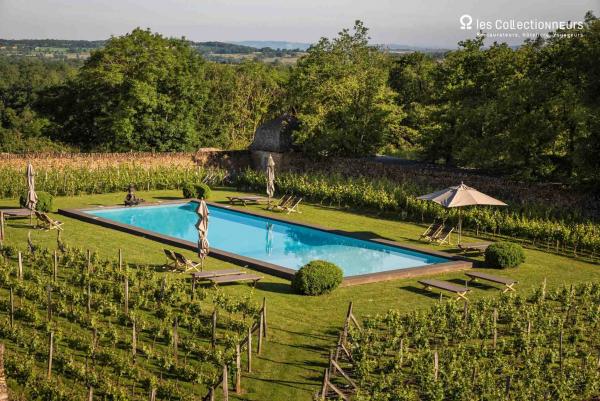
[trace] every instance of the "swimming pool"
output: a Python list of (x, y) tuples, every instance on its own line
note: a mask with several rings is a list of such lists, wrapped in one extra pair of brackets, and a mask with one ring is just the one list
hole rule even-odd
[[(281, 267), (293, 271), (312, 260), (321, 259), (332, 262), (341, 267), (346, 277), (358, 276), (446, 263), (449, 259), (433, 254), (415, 251), (377, 241), (365, 240), (314, 227), (286, 222), (278, 219), (243, 212), (209, 203), (210, 218), (209, 223), (209, 240), (213, 254), (221, 252), (240, 256), (247, 259)], [(183, 240), (190, 244), (195, 244), (199, 236), (195, 227), (198, 217), (195, 212), (197, 204), (193, 202), (125, 208), (124, 207), (87, 210), (81, 211), (94, 219), (117, 223), (126, 227), (137, 227), (145, 233), (157, 233), (168, 238)]]

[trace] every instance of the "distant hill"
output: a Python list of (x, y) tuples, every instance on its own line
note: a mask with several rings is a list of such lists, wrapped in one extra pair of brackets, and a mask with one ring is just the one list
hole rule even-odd
[(303, 51), (307, 50), (311, 44), (309, 43), (296, 42), (278, 41), (239, 41), (237, 42), (232, 42), (230, 43), (246, 46), (252, 47), (256, 49), (266, 48), (270, 48), (276, 50), (295, 50), (297, 49)]

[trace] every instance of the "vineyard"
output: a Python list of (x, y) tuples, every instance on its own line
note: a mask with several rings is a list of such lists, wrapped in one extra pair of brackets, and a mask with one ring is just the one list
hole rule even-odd
[[(402, 183), (364, 178), (353, 178), (331, 175), (279, 173), (276, 180), (276, 188), (279, 193), (292, 193), (299, 194), (315, 202), (342, 207), (347, 206), (359, 209), (386, 212), (393, 212), (405, 220), (424, 222), (437, 218), (445, 219), (455, 226), (458, 222), (458, 209), (446, 209), (434, 203), (416, 200), (418, 188), (408, 182)], [(585, 256), (594, 262), (600, 249), (600, 225), (591, 221), (581, 222), (542, 217), (536, 217), (539, 213), (522, 209), (477, 207), (479, 208), (462, 208), (463, 229), (471, 230), (477, 236), (509, 237), (513, 239), (529, 241), (525, 244), (545, 250), (577, 256)], [(249, 169), (236, 177), (236, 185), (243, 190), (262, 191), (267, 183), (264, 174)]]
[(221, 381), (226, 388), (229, 374), (234, 375), (237, 389), (239, 385), (241, 350), (252, 345), (248, 340), (260, 324), (260, 336), (263, 332), (263, 308), (248, 297), (231, 297), (216, 289), (188, 285), (185, 280), (158, 273), (160, 266), (129, 265), (120, 257), (115, 260), (101, 260), (93, 253), (72, 249), (60, 242), (58, 251), (50, 251), (31, 244), (28, 252), (20, 252), (9, 245), (1, 249), (0, 274), (0, 335), (6, 346), (5, 369), (13, 400), (79, 400), (96, 398), (106, 400), (196, 400), (209, 398)]
[[(395, 311), (366, 319), (361, 327), (348, 326), (345, 348), (351, 357), (352, 375), (350, 381), (356, 388), (353, 400), (589, 400), (596, 399), (600, 394), (600, 284), (595, 283), (559, 288), (550, 292), (541, 287), (527, 297), (520, 295), (505, 295), (472, 303), (441, 302), (428, 311), (417, 311), (404, 316)], [(341, 388), (344, 377), (330, 379)]]

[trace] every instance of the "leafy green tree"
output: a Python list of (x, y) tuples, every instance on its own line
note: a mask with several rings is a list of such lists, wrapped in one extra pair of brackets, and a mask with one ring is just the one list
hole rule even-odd
[(230, 149), (246, 149), (253, 139), (254, 133), (260, 124), (276, 114), (281, 105), (281, 99), (286, 75), (286, 71), (268, 66), (260, 62), (246, 61), (238, 65), (208, 63), (206, 75), (210, 94), (203, 110), (201, 121), (203, 135), (207, 140), (207, 145), (223, 147)]
[(205, 63), (200, 55), (183, 39), (171, 39), (139, 28), (124, 36), (111, 38), (102, 49), (93, 52), (82, 68), (76, 79), (53, 94), (48, 94), (46, 106), (63, 127), (58, 138), (88, 149), (118, 151), (139, 150), (173, 151), (192, 150), (201, 142), (198, 132), (199, 115), (207, 97), (207, 86), (204, 79)]
[(351, 156), (371, 154), (377, 151), (390, 139), (398, 135), (400, 121), (403, 115), (401, 108), (394, 101), (394, 94), (387, 84), (389, 65), (389, 57), (378, 49), (368, 45), (368, 29), (358, 20), (352, 33), (347, 28), (340, 32), (338, 37), (331, 40), (323, 38), (309, 49), (307, 55), (299, 60), (297, 66), (293, 68), (287, 88), (289, 105), (301, 122), (301, 127), (295, 134), (295, 140), (307, 154), (324, 156), (343, 155)]

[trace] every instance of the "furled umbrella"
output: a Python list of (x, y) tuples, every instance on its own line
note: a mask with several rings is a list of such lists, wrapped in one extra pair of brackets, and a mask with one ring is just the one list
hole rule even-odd
[(447, 208), (451, 208), (458, 207), (459, 212), (458, 233), (459, 231), (458, 243), (461, 244), (462, 222), (461, 207), (467, 206), (480, 205), (505, 206), (507, 205), (505, 203), (480, 192), (475, 189), (461, 183), (460, 185), (451, 187), (425, 195), (419, 196), (417, 199), (435, 202)]
[(37, 195), (35, 191), (35, 175), (33, 167), (31, 163), (28, 163), (26, 173), (28, 189), (27, 197), (26, 202), (26, 206), (30, 211), (30, 221), (31, 223), (32, 214), (36, 207), (38, 200)]
[(267, 174), (267, 185), (266, 192), (269, 198), (268, 203), (270, 203), (275, 191), (275, 183), (274, 185), (275, 177), (275, 163), (273, 159), (270, 153), (267, 163), (266, 176)]
[(198, 255), (201, 260), (201, 272), (203, 269), (203, 265), (205, 257), (209, 254), (208, 230), (208, 226), (209, 214), (208, 208), (205, 201), (202, 199), (199, 203), (197, 208), (198, 220), (196, 227), (198, 231)]

